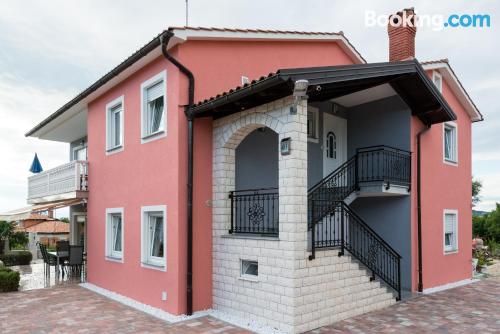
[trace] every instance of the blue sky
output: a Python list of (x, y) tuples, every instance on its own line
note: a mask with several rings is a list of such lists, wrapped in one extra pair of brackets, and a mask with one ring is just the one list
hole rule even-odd
[[(34, 152), (38, 152), (42, 165), (46, 170), (68, 161), (69, 155), (68, 145), (23, 137), (24, 133), (58, 108), (168, 26), (184, 25), (184, 0), (166, 1), (131, 1), (14, 1), (2, 1), (0, 14), (0, 213), (26, 205), (26, 179)], [(437, 31), (422, 26), (417, 33), (417, 57), (420, 61), (448, 58), (463, 84), (485, 117), (485, 122), (473, 124), (473, 174), (484, 182), (482, 201), (476, 209), (492, 209), (496, 201), (500, 202), (500, 111), (496, 100), (500, 90), (499, 41), (498, 16), (500, 8), (495, 1), (387, 1), (376, 3), (372, 1), (310, 1), (292, 0), (280, 1), (266, 0), (212, 1), (190, 0), (190, 26), (203, 26), (281, 29), (315, 31), (342, 31), (369, 62), (386, 61), (389, 53), (386, 28), (365, 26), (365, 10), (374, 11), (378, 14), (389, 14), (406, 7), (414, 6), (418, 14), (490, 14), (492, 27), (482, 29), (460, 28)]]

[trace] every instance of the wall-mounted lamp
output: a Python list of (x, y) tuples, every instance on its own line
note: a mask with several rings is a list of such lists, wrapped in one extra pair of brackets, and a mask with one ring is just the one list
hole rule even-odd
[(297, 107), (301, 100), (303, 99), (307, 99), (307, 91), (309, 84), (308, 80), (299, 80), (295, 81), (293, 94), (294, 98), (294, 102), (290, 109), (290, 114), (293, 115), (297, 114)]
[(289, 155), (291, 152), (291, 138), (289, 137), (282, 139), (280, 143), (280, 149), (281, 155)]

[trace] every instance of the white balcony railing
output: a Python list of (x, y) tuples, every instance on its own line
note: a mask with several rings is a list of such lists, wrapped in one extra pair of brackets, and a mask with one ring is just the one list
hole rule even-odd
[(84, 191), (88, 191), (88, 176), (87, 172), (88, 168), (86, 161), (73, 161), (68, 163), (40, 173), (32, 176), (28, 178), (28, 201), (35, 199), (42, 198), (52, 197), (63, 194)]

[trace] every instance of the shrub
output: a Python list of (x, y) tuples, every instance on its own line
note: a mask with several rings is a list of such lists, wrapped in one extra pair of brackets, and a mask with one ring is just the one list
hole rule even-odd
[(7, 266), (24, 265), (29, 265), (32, 259), (32, 255), (31, 252), (27, 251), (11, 251), (0, 256), (0, 260)]
[(19, 287), (20, 276), (19, 272), (11, 270), (10, 268), (0, 267), (0, 292), (6, 292), (17, 291)]

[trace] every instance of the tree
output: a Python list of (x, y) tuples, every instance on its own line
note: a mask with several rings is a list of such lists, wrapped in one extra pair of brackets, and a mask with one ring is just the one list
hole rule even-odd
[(70, 223), (70, 222), (69, 218), (65, 217), (61, 217), (63, 218), (59, 218), (58, 220), (65, 223)]
[(0, 221), (0, 254), (3, 254), (5, 246), (5, 241), (11, 238), (14, 233), (15, 226), (13, 222)]
[(480, 201), (480, 194), (483, 184), (482, 186), (482, 181), (481, 181), (477, 179), (473, 179), (472, 184), (472, 204), (475, 205)]
[(488, 213), (483, 216), (479, 216), (473, 217), (473, 236), (479, 236), (484, 239), (489, 241), (500, 242), (500, 205), (498, 202), (494, 211)]

